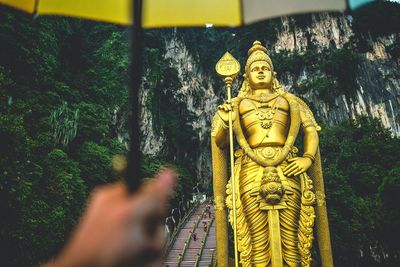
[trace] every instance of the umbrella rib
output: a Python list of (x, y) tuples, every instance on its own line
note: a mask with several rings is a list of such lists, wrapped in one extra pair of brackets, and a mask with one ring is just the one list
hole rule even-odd
[(240, 0), (240, 24), (243, 25), (244, 25), (244, 3), (242, 3), (246, 0)]
[(33, 13), (34, 17), (36, 17), (38, 13), (37, 11), (38, 11), (39, 0), (36, 0), (34, 6)]

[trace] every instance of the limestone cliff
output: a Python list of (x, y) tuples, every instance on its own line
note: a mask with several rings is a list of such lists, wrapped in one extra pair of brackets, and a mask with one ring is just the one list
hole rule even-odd
[[(400, 76), (398, 60), (391, 57), (385, 49), (399, 42), (399, 33), (375, 39), (364, 39), (373, 50), (361, 54), (362, 58), (354, 78), (357, 86), (353, 88), (353, 97), (347, 98), (344, 94), (338, 95), (334, 98), (334, 105), (329, 105), (319, 100), (312, 91), (302, 96), (309, 102), (314, 103), (319, 119), (328, 124), (334, 124), (346, 118), (353, 118), (357, 115), (369, 115), (380, 119), (384, 126), (392, 130), (393, 134), (400, 135)], [(353, 35), (350, 16), (334, 16), (327, 14), (312, 15), (312, 22), (307, 28), (290, 27), (291, 18), (282, 18), (283, 31), (278, 34), (278, 39), (273, 47), (276, 54), (285, 51), (304, 53), (309, 49), (321, 50), (328, 48), (341, 49), (350, 42)], [(300, 66), (302, 74), (298, 77), (294, 77), (290, 74), (280, 78), (288, 90), (297, 93), (293, 87), (297, 84), (313, 78), (314, 73), (309, 71), (307, 66)]]
[[(299, 95), (311, 105), (320, 123), (331, 125), (335, 124), (346, 118), (352, 118), (361, 114), (379, 118), (395, 135), (400, 135), (400, 84), (399, 59), (392, 55), (388, 49), (398, 46), (400, 41), (399, 32), (373, 38), (367, 36), (361, 41), (370, 48), (360, 52), (352, 26), (353, 18), (349, 15), (323, 13), (309, 16), (306, 23), (298, 24), (298, 18), (285, 17), (273, 23), (278, 24), (276, 36), (265, 36), (262, 40), (269, 49), (275, 64), (281, 66), (278, 77), (287, 90)], [(185, 126), (197, 133), (192, 137), (194, 146), (186, 148), (196, 169), (197, 178), (207, 185), (211, 178), (211, 160), (209, 144), (209, 132), (212, 115), (216, 109), (224, 100), (223, 85), (210, 70), (205, 70), (204, 65), (200, 63), (200, 55), (187, 44), (179, 31), (174, 30), (164, 36), (165, 52), (163, 56), (171, 68), (176, 70), (179, 87), (169, 91), (173, 99), (185, 104), (187, 113), (193, 119)], [(162, 131), (154, 132), (153, 115), (145, 105), (147, 93), (142, 93), (142, 131), (146, 134), (141, 147), (145, 154), (156, 155), (165, 148), (167, 137)], [(330, 51), (339, 51), (344, 50), (357, 58), (351, 69), (355, 72), (339, 75), (329, 73), (329, 66), (323, 65), (325, 59), (337, 63)], [(258, 36), (246, 36), (246, 29), (238, 33), (231, 29), (227, 36), (245, 36), (238, 41), (249, 47)], [(291, 69), (295, 69), (295, 73), (283, 69), (280, 59), (292, 59), (294, 55), (297, 59), (296, 64), (291, 64)], [(215, 63), (224, 52), (236, 44), (230, 44), (226, 46), (222, 45), (213, 62), (209, 62), (209, 69), (213, 69)], [(313, 85), (320, 85), (321, 80), (323, 85), (321, 91)], [(313, 64), (308, 64), (310, 55)], [(320, 68), (327, 68), (325, 72)]]

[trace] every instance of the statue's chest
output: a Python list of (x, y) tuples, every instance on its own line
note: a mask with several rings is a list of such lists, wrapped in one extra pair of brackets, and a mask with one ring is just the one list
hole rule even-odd
[(250, 99), (243, 99), (239, 105), (239, 112), (242, 125), (247, 129), (254, 125), (255, 126), (267, 129), (271, 128), (274, 122), (281, 122), (284, 126), (287, 122), (289, 109), (289, 105), (287, 101), (282, 97), (278, 97), (269, 101), (261, 102)]
[(260, 102), (250, 99), (244, 99), (240, 102), (239, 107), (239, 113), (242, 117), (252, 115), (247, 113), (257, 113), (257, 111), (261, 114), (267, 114), (271, 112), (269, 111), (276, 110), (280, 110), (280, 111), (288, 113), (289, 111), (289, 105), (287, 101), (287, 100), (282, 97), (278, 97), (276, 98), (271, 100), (267, 102)]

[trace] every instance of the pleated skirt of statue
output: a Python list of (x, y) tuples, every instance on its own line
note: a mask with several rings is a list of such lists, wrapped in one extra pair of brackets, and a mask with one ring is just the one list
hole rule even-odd
[[(261, 210), (259, 201), (257, 201), (257, 196), (251, 193), (254, 182), (261, 167), (252, 161), (248, 161), (241, 166), (239, 175), (240, 211), (241, 221), (246, 224), (246, 227), (240, 226), (241, 228), (246, 229), (248, 234), (251, 250), (249, 257), (241, 257), (242, 266), (254, 266), (259, 267), (272, 266), (271, 259), (270, 236), (268, 222), (268, 210)], [(301, 257), (298, 246), (298, 234), (300, 215), (300, 205), (301, 201), (300, 182), (298, 177), (287, 179), (292, 188), (291, 193), (287, 195), (287, 208), (281, 209), (279, 211), (280, 234), (283, 262), (283, 266), (298, 267), (301, 263)], [(250, 263), (244, 264), (248, 259)], [(241, 233), (242, 236), (246, 233)]]

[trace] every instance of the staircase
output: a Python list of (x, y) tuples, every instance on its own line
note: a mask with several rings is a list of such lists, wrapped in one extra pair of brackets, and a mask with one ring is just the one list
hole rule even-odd
[[(181, 229), (171, 249), (167, 252), (167, 256), (163, 266), (175, 267), (179, 266), (182, 267), (209, 266), (212, 258), (212, 252), (216, 250), (215, 233), (215, 227), (213, 221), (213, 219), (209, 218), (208, 212), (206, 212), (206, 203), (200, 205), (186, 223)], [(210, 227), (207, 238), (205, 238), (206, 234), (204, 230), (204, 222), (207, 222), (208, 227)], [(197, 236), (197, 240), (195, 242), (192, 235), (193, 229)], [(211, 204), (210, 210), (213, 217), (214, 209)], [(202, 215), (206, 214), (206, 216)]]
[[(215, 260), (216, 251), (216, 247), (215, 228), (215, 222), (213, 222), (210, 229), (207, 239), (205, 242), (205, 245), (198, 266), (201, 267), (209, 267), (214, 256), (214, 262), (216, 259)], [(213, 215), (214, 213), (214, 208), (215, 207), (211, 206), (211, 211)]]

